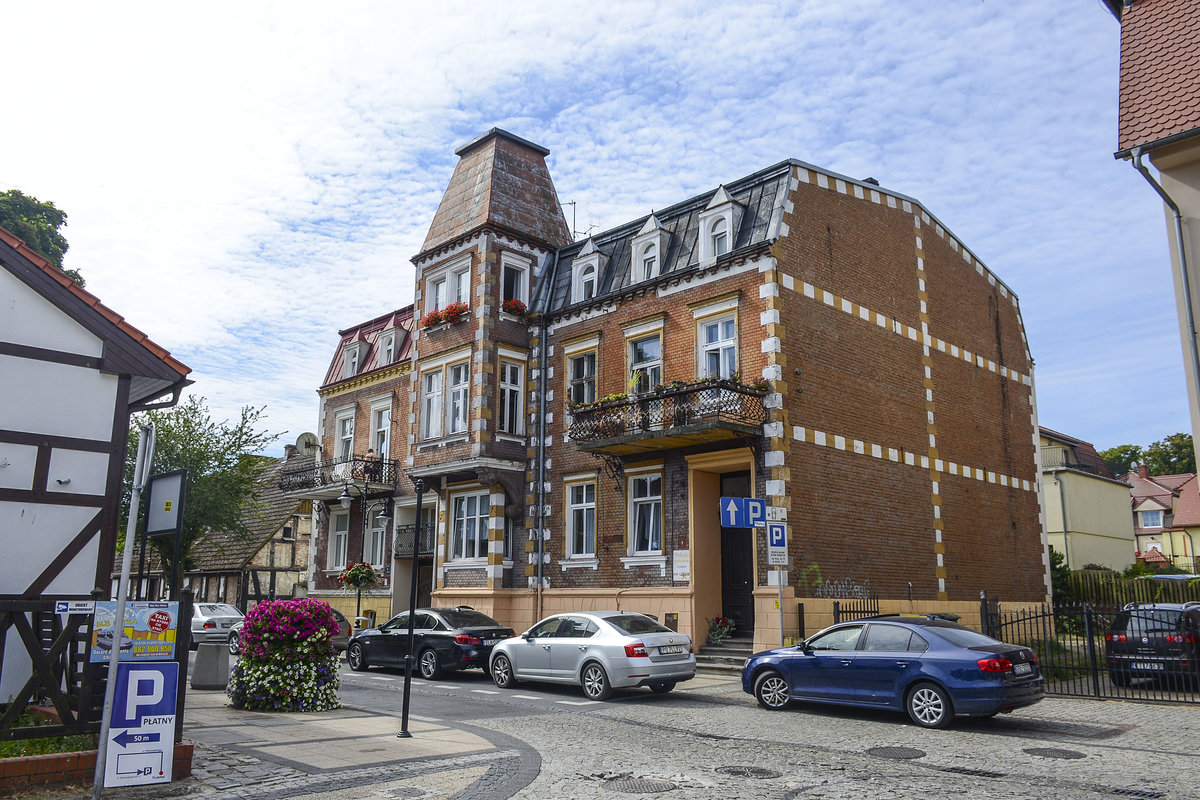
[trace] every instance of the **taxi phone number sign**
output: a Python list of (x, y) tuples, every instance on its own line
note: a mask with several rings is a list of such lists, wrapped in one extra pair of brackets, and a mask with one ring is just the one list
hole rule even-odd
[(124, 627), (118, 631), (115, 625), (117, 603), (113, 601), (101, 601), (96, 604), (90, 655), (90, 662), (108, 662), (114, 649), (118, 652), (120, 661), (148, 661), (169, 660), (174, 657), (174, 652), (179, 614), (177, 602), (154, 602), (130, 601), (126, 603)]

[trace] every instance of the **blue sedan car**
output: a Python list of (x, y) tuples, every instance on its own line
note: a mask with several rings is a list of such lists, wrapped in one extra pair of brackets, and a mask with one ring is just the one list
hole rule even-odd
[(742, 688), (767, 709), (780, 710), (794, 700), (905, 711), (915, 724), (929, 728), (947, 728), (955, 715), (992, 716), (1039, 702), (1044, 697), (1044, 683), (1035, 653), (1030, 648), (1003, 643), (950, 621), (935, 617), (887, 615), (833, 625), (797, 646), (758, 653), (747, 660), (742, 671)]

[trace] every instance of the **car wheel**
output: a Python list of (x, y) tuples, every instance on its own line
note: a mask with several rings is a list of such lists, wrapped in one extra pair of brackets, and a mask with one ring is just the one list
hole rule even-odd
[(787, 683), (780, 673), (773, 670), (769, 670), (759, 675), (754, 684), (754, 694), (760, 705), (768, 710), (779, 710), (785, 708), (790, 703), (790, 695)]
[(361, 644), (356, 642), (351, 644), (347, 651), (347, 661), (350, 667), (354, 671), (366, 671), (368, 667), (367, 660)]
[(908, 692), (905, 706), (911, 720), (919, 726), (927, 728), (947, 728), (953, 719), (953, 707), (948, 694), (938, 686), (930, 683), (919, 683)]
[(676, 681), (664, 681), (649, 684), (651, 691), (657, 694), (665, 694), (671, 692), (676, 686)]
[(604, 668), (598, 662), (590, 662), (584, 666), (581, 675), (581, 685), (585, 695), (592, 701), (603, 701), (611, 697), (613, 690)]
[(240, 651), (240, 638), (239, 633), (235, 631), (231, 631), (228, 640), (228, 649), (230, 654), (234, 655), (238, 655)]
[(1126, 673), (1119, 670), (1113, 670), (1109, 669), (1109, 676), (1112, 684), (1117, 687), (1128, 687), (1131, 683), (1130, 676)]
[(437, 680), (442, 676), (442, 669), (439, 658), (436, 652), (430, 648), (426, 648), (419, 654), (419, 667), (421, 676), (425, 679), (430, 681)]
[(505, 689), (513, 688), (517, 683), (510, 660), (506, 655), (497, 655), (493, 661), (490, 670), (493, 681), (498, 688)]

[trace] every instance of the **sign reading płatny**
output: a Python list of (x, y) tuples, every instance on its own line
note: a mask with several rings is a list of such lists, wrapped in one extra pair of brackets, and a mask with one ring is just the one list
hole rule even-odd
[(172, 767), (179, 667), (177, 661), (141, 663), (119, 663), (105, 761), (104, 787), (110, 787), (171, 782)]

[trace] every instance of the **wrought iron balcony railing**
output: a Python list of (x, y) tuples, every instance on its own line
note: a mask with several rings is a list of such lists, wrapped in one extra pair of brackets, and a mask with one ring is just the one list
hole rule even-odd
[(312, 464), (283, 469), (280, 475), (280, 489), (285, 492), (294, 492), (357, 481), (370, 483), (395, 485), (399, 471), (399, 460), (369, 459), (359, 454), (324, 460)]
[(572, 410), (569, 434), (572, 440), (582, 443), (603, 441), (623, 437), (677, 433), (681, 431), (702, 431), (706, 428), (727, 427), (745, 428), (747, 433), (766, 422), (766, 411), (763, 400), (767, 390), (727, 380), (717, 380), (671, 387), (616, 400), (604, 401)]
[(393, 551), (394, 557), (400, 559), (412, 557), (414, 541), (417, 537), (419, 528), (419, 555), (433, 555), (435, 547), (435, 533), (434, 526), (429, 524), (423, 525), (410, 524), (396, 526), (393, 541)]

